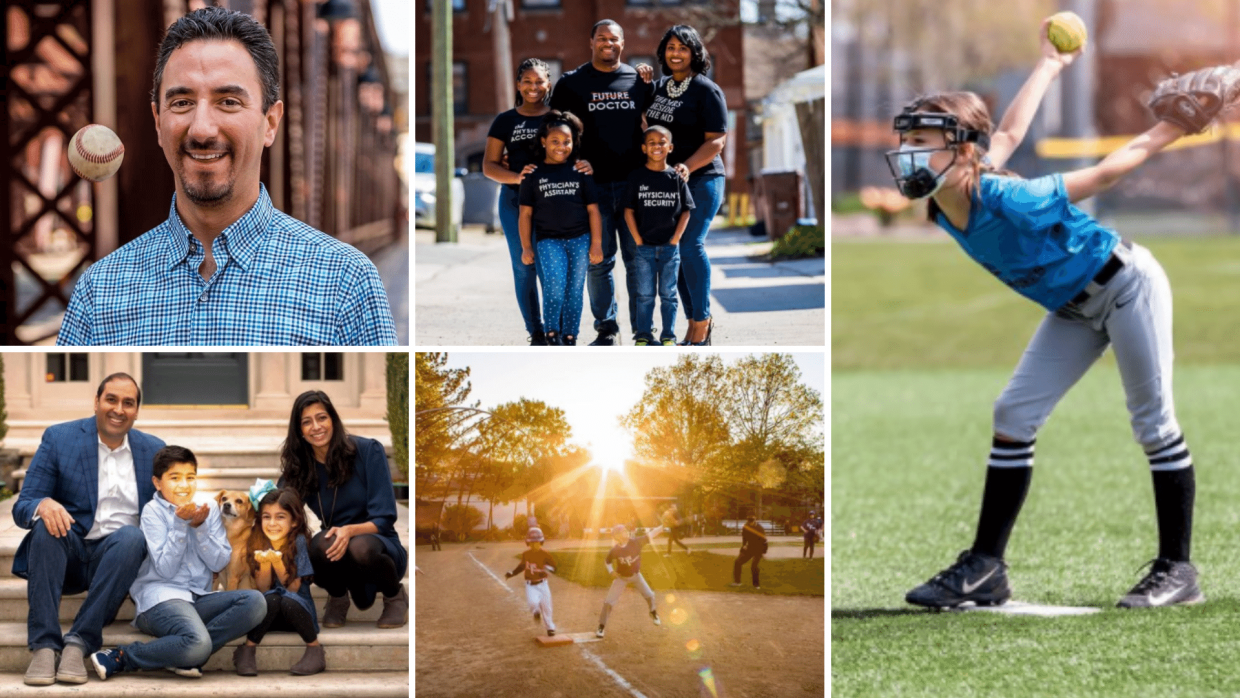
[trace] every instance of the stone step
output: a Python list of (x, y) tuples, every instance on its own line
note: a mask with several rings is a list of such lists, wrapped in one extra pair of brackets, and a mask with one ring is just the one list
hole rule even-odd
[[(23, 579), (9, 575), (0, 577), (0, 622), (17, 621), (26, 622), (29, 605), (27, 598), (27, 582)], [(64, 623), (71, 623), (86, 598), (86, 593), (63, 596), (59, 612), (59, 620)], [(369, 609), (363, 610), (351, 607), (347, 617), (349, 622), (370, 623), (377, 621), (382, 611), (383, 604), (381, 596)], [(136, 608), (132, 601), (127, 597), (118, 612), (117, 620), (129, 622), (133, 620)], [(320, 617), (328, 597), (324, 590), (314, 587), (311, 592)], [(405, 578), (406, 589), (410, 591), (407, 577)], [(11, 558), (8, 569), (11, 570)]]
[(123, 674), (103, 682), (92, 671), (87, 683), (79, 685), (59, 684), (48, 686), (27, 686), (22, 683), (22, 673), (0, 674), (0, 694), (25, 696), (82, 696), (104, 698), (131, 698), (141, 696), (158, 696), (166, 698), (241, 698), (252, 696), (267, 698), (337, 698), (348, 695), (370, 698), (407, 698), (410, 694), (408, 671), (373, 672), (333, 671), (333, 658), (328, 647), (328, 671), (315, 676), (301, 677), (289, 675), (285, 667), (253, 677), (239, 677), (230, 670), (206, 671), (201, 679), (181, 678), (168, 672), (158, 671)]
[[(329, 672), (333, 666), (353, 671), (378, 672), (409, 672), (409, 627), (394, 629), (377, 629), (371, 624), (348, 623), (342, 628), (322, 629), (319, 639), (326, 649)], [(305, 645), (296, 633), (274, 632), (267, 635), (257, 651), (259, 671), (286, 672), (302, 655)], [(24, 674), (32, 655), (27, 647), (27, 628), (24, 622), (0, 622), (0, 673)], [(104, 628), (104, 647), (109, 648), (128, 643), (153, 640), (126, 622), (118, 621)], [(206, 665), (205, 670), (232, 670), (232, 647), (243, 643), (245, 638), (238, 638), (212, 656)], [(350, 688), (348, 693), (366, 695)], [(64, 624), (61, 631), (67, 632), (70, 625)], [(178, 682), (189, 680), (174, 677)]]

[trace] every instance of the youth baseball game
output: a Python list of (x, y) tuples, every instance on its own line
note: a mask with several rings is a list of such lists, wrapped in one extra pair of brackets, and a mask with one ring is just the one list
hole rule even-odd
[(823, 419), (824, 362), (822, 354), (642, 354), (563, 356), (416, 353), (415, 691), (418, 696), (484, 696), (519, 691), (549, 696), (822, 696), (825, 692), (824, 424)]
[[(1236, 186), (1236, 104), (1240, 97), (1240, 3), (1094, 0), (1007, 3), (1000, 14), (971, 1), (934, 6), (910, 0), (881, 9), (859, 2), (833, 3), (833, 74), (855, 81), (833, 81), (833, 113), (842, 116), (832, 134), (833, 186), (832, 487), (832, 695), (1014, 696), (1235, 695), (1240, 688), (1229, 649), (1239, 638), (1235, 431), (1240, 363), (1233, 332), (1240, 286), (1240, 190)], [(1189, 27), (1216, 26), (1215, 40)]]

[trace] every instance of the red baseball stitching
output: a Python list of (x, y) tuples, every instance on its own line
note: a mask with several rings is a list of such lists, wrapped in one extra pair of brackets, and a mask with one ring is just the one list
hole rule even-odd
[(95, 155), (90, 153), (85, 150), (82, 142), (86, 132), (95, 127), (93, 124), (84, 128), (78, 135), (76, 142), (76, 150), (80, 157), (90, 162), (98, 164), (110, 162), (118, 156), (124, 154), (124, 148), (123, 143), (119, 144), (114, 150), (108, 153), (100, 155)]

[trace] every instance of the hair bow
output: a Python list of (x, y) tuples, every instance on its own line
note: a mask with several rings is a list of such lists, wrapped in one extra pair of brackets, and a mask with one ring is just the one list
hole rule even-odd
[(256, 479), (255, 484), (249, 488), (248, 493), (251, 502), (256, 513), (260, 510), (260, 502), (267, 494), (276, 490), (275, 484), (270, 480)]

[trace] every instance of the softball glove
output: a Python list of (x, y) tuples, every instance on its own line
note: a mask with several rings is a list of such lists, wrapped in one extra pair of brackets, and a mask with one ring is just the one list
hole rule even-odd
[(1204, 132), (1219, 115), (1235, 106), (1240, 97), (1240, 70), (1229, 64), (1200, 69), (1181, 75), (1175, 74), (1157, 83), (1146, 105), (1157, 119), (1178, 125), (1191, 134)]

